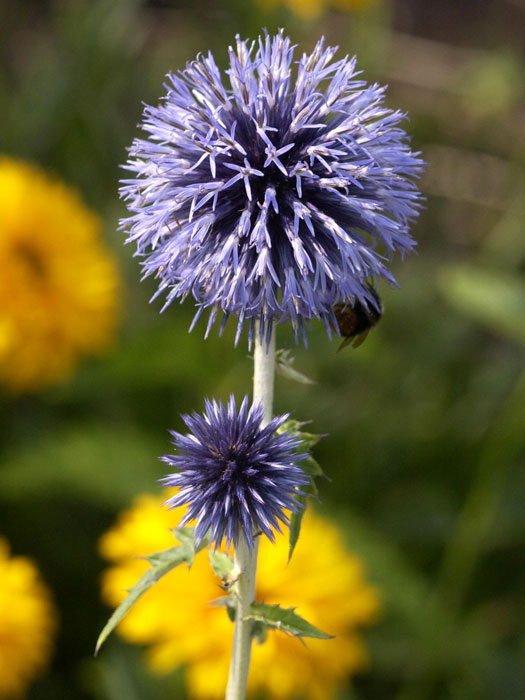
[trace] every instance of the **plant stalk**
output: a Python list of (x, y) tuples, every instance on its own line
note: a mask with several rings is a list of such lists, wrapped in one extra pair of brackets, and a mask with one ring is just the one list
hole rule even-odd
[[(245, 538), (242, 533), (234, 551), (234, 561), (241, 573), (237, 585), (237, 594), (236, 615), (232, 655), (226, 695), (226, 700), (245, 700), (252, 641), (251, 633), (253, 621), (246, 619), (250, 606), (255, 601), (255, 590), (257, 559), (259, 537), (254, 537), (254, 545), (251, 551)], [(272, 416), (273, 394), (275, 367), (275, 333), (274, 331), (267, 349), (265, 339), (260, 343), (259, 329), (255, 328), (254, 374), (253, 399), (262, 403), (263, 411), (263, 427), (271, 421)]]

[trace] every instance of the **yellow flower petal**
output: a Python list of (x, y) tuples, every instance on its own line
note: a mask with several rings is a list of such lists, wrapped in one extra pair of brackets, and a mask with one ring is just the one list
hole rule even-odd
[(107, 348), (114, 335), (118, 297), (119, 279), (115, 262), (101, 240), (101, 220), (82, 203), (77, 194), (65, 185), (50, 178), (35, 166), (6, 157), (0, 157), (0, 338), (0, 382), (16, 393), (36, 390), (58, 381), (67, 375), (82, 357), (97, 353)]
[(10, 557), (7, 541), (0, 536), (0, 697), (9, 700), (22, 696), (30, 682), (47, 666), (52, 650), (52, 643), (56, 626), (56, 614), (49, 592), (32, 562), (23, 557)]
[[(264, 691), (269, 699), (286, 700), (297, 695), (313, 700), (328, 700), (334, 696), (338, 687), (352, 672), (366, 667), (369, 658), (355, 626), (371, 624), (377, 619), (380, 607), (378, 591), (366, 582), (361, 561), (345, 547), (339, 530), (327, 519), (308, 510), (304, 518), (300, 539), (291, 562), (287, 565), (288, 543), (286, 535), (278, 536), (275, 545), (262, 537), (259, 554), (257, 600), (297, 607), (297, 612), (324, 631), (337, 635), (333, 640), (309, 640), (305, 645), (298, 639), (271, 630), (265, 644), (254, 644), (249, 681), (249, 692)], [(197, 700), (222, 700), (227, 679), (233, 634), (233, 627), (224, 609), (209, 604), (223, 594), (211, 569), (206, 552), (200, 552), (190, 571), (182, 565), (163, 578), (141, 598), (119, 625), (118, 631), (128, 641), (148, 645), (147, 660), (153, 670), (163, 673), (183, 665), (191, 697)], [(174, 545), (169, 529), (178, 525), (182, 512), (168, 510), (162, 506), (165, 497), (141, 496), (130, 509), (122, 513), (117, 523), (101, 540), (100, 547), (103, 556), (114, 564), (104, 572), (102, 586), (104, 599), (112, 606), (117, 606), (148, 565), (136, 558)]]

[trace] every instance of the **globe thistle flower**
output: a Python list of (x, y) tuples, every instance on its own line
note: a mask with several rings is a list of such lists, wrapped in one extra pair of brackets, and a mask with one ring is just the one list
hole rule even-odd
[(194, 323), (206, 308), (211, 309), (206, 335), (221, 311), (223, 315), (222, 330), (229, 314), (238, 318), (236, 343), (245, 321), (249, 321), (249, 341), (259, 320), (261, 337), (275, 324), (290, 320), (296, 336), (301, 332), (306, 343), (305, 321), (321, 317), (330, 336), (333, 305), (341, 301), (375, 305), (369, 286), (381, 278), (396, 284), (388, 265), (394, 253), (410, 252), (415, 244), (409, 232), (409, 224), (420, 208), (420, 196), (413, 181), (421, 173), (422, 161), (409, 147), (405, 131), (398, 126), (405, 116), (383, 106), (385, 89), (357, 78), (355, 57), (332, 61), (337, 50), (319, 41), (311, 54), (299, 58), (295, 80), (291, 79), (294, 47), (281, 31), (274, 38), (266, 34), (254, 42), (237, 40), (236, 49), (230, 48), (226, 85), (211, 53), (188, 64), (182, 72), (167, 75), (166, 94), (160, 106), (145, 108), (142, 127), (149, 138), (134, 140), (126, 167), (137, 177), (123, 181), (121, 192), (132, 215), (121, 221), (143, 262), (144, 277), (154, 275), (160, 279), (158, 294), (167, 292), (166, 305), (192, 294), (198, 307)]
[(225, 537), (228, 544), (237, 542), (242, 531), (251, 549), (254, 534), (260, 531), (273, 541), (275, 529), (280, 532), (279, 521), (287, 524), (286, 510), (296, 511), (300, 506), (294, 497), (299, 487), (308, 483), (308, 477), (295, 463), (307, 457), (307, 454), (296, 454), (301, 442), (288, 433), (276, 434), (277, 429), (287, 420), (288, 414), (275, 418), (266, 427), (261, 427), (263, 408), (258, 402), (248, 409), (248, 397), (244, 398), (238, 411), (232, 394), (226, 407), (220, 402), (206, 400), (204, 416), (196, 414), (181, 416), (191, 433), (185, 436), (172, 431), (173, 443), (181, 454), (163, 456), (162, 460), (180, 472), (166, 476), (162, 481), (165, 485), (179, 488), (178, 493), (167, 501), (168, 507), (189, 506), (182, 521), (183, 525), (193, 520), (197, 520), (194, 531), (196, 542), (200, 543), (208, 531), (217, 548)]

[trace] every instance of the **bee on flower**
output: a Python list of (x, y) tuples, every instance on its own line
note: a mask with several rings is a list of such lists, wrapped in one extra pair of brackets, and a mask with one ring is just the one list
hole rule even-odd
[(393, 286), (396, 282), (389, 266), (392, 256), (411, 252), (416, 244), (408, 230), (422, 203), (415, 182), (422, 172), (423, 161), (409, 146), (408, 137), (400, 125), (405, 116), (384, 106), (385, 88), (362, 80), (354, 59), (347, 56), (335, 60), (337, 49), (320, 40), (312, 52), (295, 58), (295, 48), (282, 31), (273, 36), (266, 34), (252, 42), (239, 39), (229, 50), (229, 68), (223, 77), (211, 53), (189, 63), (184, 70), (167, 76), (166, 94), (158, 107), (146, 106), (142, 125), (147, 137), (134, 140), (126, 167), (134, 176), (122, 181), (121, 193), (131, 214), (121, 222), (142, 261), (144, 275), (159, 279), (158, 294), (166, 294), (166, 304), (192, 296), (197, 307), (195, 322), (207, 308), (210, 312), (206, 333), (222, 313), (221, 330), (229, 316), (237, 318), (237, 343), (244, 324), (248, 324), (250, 344), (258, 321), (261, 337), (270, 337), (273, 326), (290, 320), (296, 336), (306, 340), (309, 321), (321, 318), (330, 336), (335, 326), (332, 309), (339, 303), (374, 305), (372, 290), (381, 277)]

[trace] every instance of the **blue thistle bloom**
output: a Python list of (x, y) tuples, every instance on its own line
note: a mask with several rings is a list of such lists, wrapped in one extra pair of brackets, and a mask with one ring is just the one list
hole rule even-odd
[(123, 182), (121, 193), (132, 215), (122, 221), (143, 260), (144, 276), (154, 275), (161, 281), (156, 295), (167, 292), (167, 303), (193, 295), (198, 309), (192, 327), (205, 308), (211, 309), (206, 335), (222, 310), (221, 333), (229, 314), (238, 318), (237, 341), (246, 320), (251, 344), (256, 320), (260, 321), (261, 339), (276, 324), (290, 319), (297, 337), (300, 331), (306, 343), (305, 319), (322, 318), (329, 334), (335, 323), (332, 310), (337, 302), (359, 302), (366, 307), (377, 303), (369, 285), (375, 287), (380, 277), (396, 285), (388, 264), (396, 250), (402, 255), (416, 246), (409, 232), (410, 221), (419, 213), (421, 197), (413, 181), (421, 174), (423, 161), (410, 149), (405, 131), (399, 125), (406, 115), (383, 106), (385, 88), (357, 79), (355, 57), (332, 61), (337, 50), (319, 41), (312, 53), (298, 59), (295, 82), (292, 77), (294, 46), (281, 32), (272, 37), (266, 34), (254, 42), (237, 40), (236, 50), (230, 47), (226, 86), (211, 53), (197, 58), (177, 74), (168, 74), (164, 101), (157, 107), (146, 106), (142, 127), (150, 136), (134, 140), (126, 168), (137, 176)]
[(274, 542), (274, 529), (281, 532), (279, 522), (288, 523), (284, 510), (296, 511), (301, 507), (294, 497), (300, 487), (308, 483), (310, 479), (296, 463), (306, 458), (309, 454), (298, 454), (297, 449), (301, 444), (300, 440), (288, 433), (277, 434), (277, 430), (289, 416), (283, 415), (274, 419), (265, 427), (261, 427), (263, 412), (261, 404), (254, 404), (249, 410), (247, 397), (242, 401), (238, 412), (233, 394), (226, 406), (214, 400), (205, 402), (205, 412), (203, 417), (196, 413), (182, 417), (191, 434), (185, 435), (172, 431), (173, 444), (180, 452), (176, 455), (166, 455), (160, 459), (179, 471), (161, 480), (165, 485), (179, 488), (179, 492), (165, 503), (171, 508), (188, 505), (187, 513), (181, 521), (182, 526), (196, 519), (194, 535), (199, 544), (208, 531), (217, 548), (225, 537), (229, 546), (232, 541), (236, 544), (241, 530), (251, 549), (254, 534), (261, 532)]

